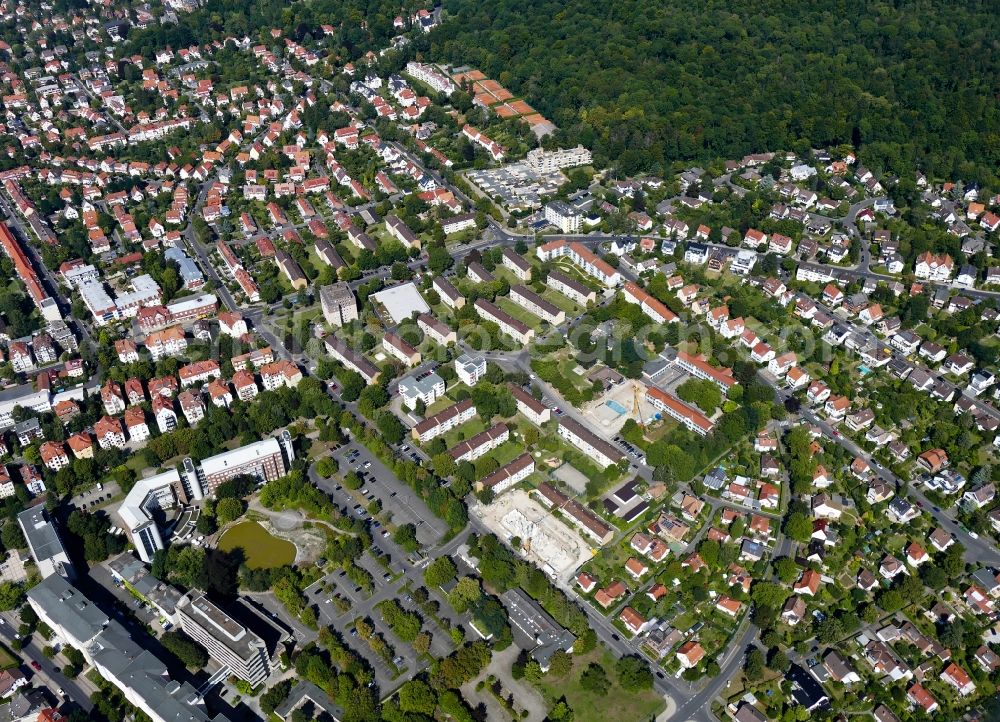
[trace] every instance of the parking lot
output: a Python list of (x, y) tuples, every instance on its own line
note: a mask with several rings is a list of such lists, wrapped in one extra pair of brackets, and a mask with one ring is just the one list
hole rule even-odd
[[(424, 628), (431, 633), (431, 655), (444, 658), (454, 650), (448, 633), (436, 625), (418, 606), (408, 591), (422, 584), (422, 567), (407, 566), (402, 574), (396, 572), (397, 564), (390, 564), (391, 574), (373, 556), (379, 550), (373, 549), (357, 560), (357, 564), (371, 573), (374, 579), (371, 593), (351, 580), (346, 571), (338, 570), (323, 577), (305, 591), (307, 597), (319, 610), (320, 624), (334, 628), (343, 636), (345, 643), (370, 664), (382, 694), (387, 694), (411, 678), (424, 667), (410, 645), (399, 640), (382, 620), (381, 612), (376, 608), (380, 602), (394, 598), (407, 610), (418, 612), (425, 620)], [(392, 649), (395, 668), (372, 650), (368, 643), (359, 637), (353, 626), (354, 621), (359, 618), (367, 618)], [(457, 625), (463, 621), (456, 617), (446, 603), (440, 603), (439, 616), (449, 618), (450, 624)]]
[(620, 435), (614, 437), (613, 442), (618, 447), (623, 450), (626, 455), (630, 457), (630, 462), (633, 468), (635, 468), (635, 462), (645, 464), (645, 458), (642, 453), (642, 450), (636, 447), (624, 439)]
[(74, 506), (82, 510), (93, 511), (109, 503), (114, 496), (121, 494), (117, 482), (109, 481), (106, 484), (96, 485), (90, 489), (72, 498), (71, 503)]
[[(332, 453), (339, 466), (339, 473), (329, 479), (322, 478), (311, 467), (310, 480), (329, 494), (342, 513), (367, 522), (372, 536), (372, 547), (355, 560), (355, 564), (371, 574), (372, 584), (370, 589), (352, 580), (346, 570), (333, 570), (305, 590), (306, 597), (317, 607), (320, 624), (332, 627), (341, 633), (347, 645), (370, 664), (382, 694), (391, 692), (424, 668), (424, 664), (410, 645), (399, 640), (383, 621), (378, 605), (385, 600), (394, 599), (405, 609), (419, 613), (424, 620), (424, 630), (431, 634), (431, 654), (436, 657), (448, 656), (454, 649), (450, 634), (430, 617), (411, 596), (412, 591), (423, 585), (423, 571), (429, 559), (421, 552), (409, 553), (394, 542), (392, 534), (379, 519), (370, 517), (367, 506), (375, 499), (382, 504), (381, 518), (391, 513), (391, 526), (413, 523), (423, 551), (434, 546), (443, 538), (446, 528), (416, 495), (362, 445), (352, 442)], [(391, 663), (376, 654), (354, 629), (354, 620), (365, 617), (392, 648), (393, 659)], [(438, 602), (437, 616), (453, 627), (466, 628), (468, 619), (457, 616), (437, 589), (429, 592)], [(359, 490), (348, 490), (341, 482), (348, 471), (361, 475), (363, 484)], [(417, 452), (404, 442), (397, 451), (404, 457)]]
[[(330, 494), (338, 505), (347, 508), (351, 514), (363, 519), (369, 518), (365, 507), (376, 498), (382, 504), (383, 513), (391, 514), (391, 523), (395, 526), (411, 523), (415, 526), (417, 539), (423, 546), (434, 546), (447, 532), (446, 524), (431, 513), (424, 502), (407, 486), (396, 478), (395, 474), (370, 453), (363, 445), (351, 444), (337, 450), (334, 454), (342, 472), (354, 471), (362, 475), (364, 483), (362, 489), (355, 491), (347, 490), (335, 479), (323, 479), (318, 477), (312, 481)], [(372, 536), (377, 540), (378, 546), (395, 557), (401, 550), (394, 545), (387, 547), (382, 543), (392, 541), (382, 528), (373, 523)], [(415, 450), (410, 449), (403, 454), (416, 454)]]
[[(416, 656), (412, 649), (395, 638), (381, 620), (381, 616), (375, 607), (378, 602), (388, 598), (394, 598), (398, 592), (399, 580), (386, 582), (381, 575), (374, 577), (374, 594), (370, 596), (364, 589), (357, 586), (342, 570), (326, 576), (306, 591), (308, 599), (318, 607), (321, 624), (333, 627), (343, 636), (345, 643), (370, 664), (374, 672), (376, 681), (383, 693), (390, 691), (406, 680), (417, 669)], [(397, 678), (397, 672), (362, 639), (353, 628), (354, 621), (360, 617), (369, 619), (377, 630), (392, 647), (397, 660), (396, 667), (405, 673)], [(369, 565), (359, 560), (360, 565), (369, 569), (378, 565), (373, 562)]]
[(499, 199), (503, 205), (509, 208), (522, 208), (526, 209), (539, 208), (542, 196), (550, 195), (556, 192), (561, 184), (565, 182), (565, 178), (559, 170), (540, 174), (531, 169), (525, 162), (509, 164), (495, 169), (472, 170), (467, 173), (467, 179), (484, 193), (494, 199)]

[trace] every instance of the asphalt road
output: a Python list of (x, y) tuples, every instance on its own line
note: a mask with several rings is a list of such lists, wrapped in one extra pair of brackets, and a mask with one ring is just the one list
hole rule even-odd
[[(40, 635), (36, 632), (19, 653), (25, 661), (21, 669), (28, 677), (37, 676), (43, 685), (54, 693), (61, 689), (65, 694), (64, 699), (74, 703), (89, 712), (93, 707), (89, 696), (97, 689), (83, 677), (69, 679), (59, 671), (58, 660), (50, 660), (43, 654), (42, 649), (48, 642), (39, 643)], [(15, 637), (19, 622), (15, 613), (7, 612), (0, 616), (5, 621), (0, 626), (0, 640), (9, 647)], [(29, 666), (32, 661), (37, 662), (41, 668), (37, 671)]]
[[(985, 537), (974, 539), (940, 508), (936, 507), (918, 490), (909, 485), (907, 495), (913, 502), (919, 502), (924, 512), (930, 514), (941, 527), (961, 543), (966, 548), (965, 559), (972, 563), (994, 566), (1000, 566), (1000, 551)], [(899, 489), (903, 487), (903, 481), (889, 470), (874, 459), (851, 439), (836, 431), (831, 424), (820, 418), (810, 409), (803, 408), (800, 413), (803, 419), (818, 426), (826, 437), (852, 454), (865, 460), (879, 476)]]
[[(433, 556), (453, 553), (471, 530), (483, 531), (473, 519), (466, 533), (436, 547), (445, 532), (443, 525), (391, 471), (361, 448), (360, 463), (370, 463), (368, 488), (399, 523), (413, 522), (417, 527), (417, 536)], [(422, 585), (422, 565), (406, 560), (407, 554), (375, 528), (373, 535), (375, 549), (390, 557), (401, 576), (387, 583), (378, 572), (381, 568), (368, 554), (358, 562), (372, 571), (376, 581), (373, 596), (357, 595), (352, 584), (335, 574), (323, 578), (322, 585), (331, 585), (352, 601), (352, 609), (338, 615), (333, 604), (317, 600), (322, 617), (335, 625), (362, 615), (381, 620), (374, 606), (383, 599), (398, 598), (404, 584)], [(661, 671), (655, 674), (656, 689), (673, 697), (678, 706), (674, 719), (710, 719), (709, 706), (742, 661), (742, 651), (755, 636), (757, 630), (748, 623), (720, 661), (723, 673), (699, 687), (667, 678)], [(968, 558), (981, 562), (1000, 563), (1000, 552), (990, 544), (972, 538), (942, 512), (935, 511), (921, 493), (911, 489), (910, 496), (924, 503), (924, 509), (966, 546)], [(208, 252), (194, 237), (190, 222), (184, 230), (185, 244), (216, 286), (215, 292), (226, 307), (232, 310), (240, 308), (210, 261)], [(456, 262), (475, 251), (495, 246), (510, 246), (522, 240), (533, 239), (533, 234), (518, 234), (491, 221), (484, 238), (453, 250)], [(599, 637), (618, 655), (632, 654), (636, 651), (595, 608), (583, 604)], [(871, 459), (869, 455), (807, 409), (801, 416), (822, 429), (823, 433), (855, 455), (864, 457), (884, 478), (899, 485), (901, 481)], [(32, 642), (25, 651), (38, 660), (47, 675), (85, 708), (90, 708), (86, 693), (77, 682), (63, 679)], [(388, 668), (363, 642), (345, 635), (348, 642), (371, 663), (384, 693), (405, 679), (391, 679)], [(246, 312), (279, 356), (300, 360), (303, 354), (292, 354), (264, 322), (268, 309), (253, 307)], [(336, 482), (323, 479), (310, 470), (311, 481), (328, 492), (353, 515), (354, 504), (366, 505), (368, 501), (336, 487)], [(871, 253), (864, 241), (859, 265), (835, 269), (838, 274), (883, 280), (899, 279), (871, 272)], [(304, 639), (309, 632), (287, 617), (287, 613), (268, 594), (258, 600)], [(618, 235), (594, 233), (573, 235), (555, 234), (546, 237), (571, 238), (593, 247), (619, 239)], [(842, 223), (848, 232), (860, 237), (854, 221), (858, 212), (876, 201), (871, 198), (852, 204), (846, 217), (829, 219)], [(550, 399), (554, 399), (567, 415), (581, 421), (581, 416), (550, 385), (538, 379), (532, 379)], [(409, 678), (419, 666), (410, 648), (393, 639), (390, 630), (379, 628), (404, 658)], [(506, 354), (490, 353), (490, 359), (515, 365), (531, 373), (526, 350)], [(55, 298), (57, 285), (32, 249), (33, 260)], [(425, 169), (442, 187), (446, 187), (467, 203), (475, 205), (462, 191), (445, 183), (438, 173)], [(374, 277), (388, 278), (390, 268), (382, 268), (352, 283), (353, 289)], [(199, 212), (213, 178), (200, 186), (193, 212)], [(960, 289), (970, 297), (1000, 297), (1000, 292)], [(5, 201), (3, 207), (24, 237), (30, 237)], [(423, 168), (419, 159), (403, 147), (393, 144), (404, 157)], [(420, 269), (426, 261), (422, 257), (409, 262), (410, 269)], [(435, 634), (435, 654), (447, 653), (437, 640), (441, 635)], [(644, 465), (637, 470), (640, 476), (649, 480), (650, 470)], [(9, 624), (0, 628), (0, 638), (13, 633)], [(778, 539), (778, 552), (788, 547), (787, 540)]]

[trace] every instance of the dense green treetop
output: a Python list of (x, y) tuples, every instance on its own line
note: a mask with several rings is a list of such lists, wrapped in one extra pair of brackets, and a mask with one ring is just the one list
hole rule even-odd
[(453, 17), (429, 36), (429, 59), (476, 67), (525, 98), (561, 128), (560, 144), (581, 142), (595, 150), (597, 165), (614, 164), (624, 173), (667, 170), (676, 161), (708, 161), (759, 152), (848, 144), (861, 148), (861, 160), (875, 169), (905, 174), (920, 165), (932, 175), (987, 182), (1000, 162), (1000, 114), (995, 99), (1000, 56), (991, 45), (1000, 34), (1000, 21), (990, 3), (912, 1), (849, 3), (827, 0), (804, 3), (746, 0), (681, 1), (521, 0), (446, 0), (444, 7)]

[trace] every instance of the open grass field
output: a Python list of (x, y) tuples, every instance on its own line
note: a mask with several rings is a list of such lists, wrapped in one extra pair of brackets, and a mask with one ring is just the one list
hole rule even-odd
[(7, 670), (15, 668), (19, 666), (20, 660), (13, 655), (6, 647), (0, 645), (0, 669)]
[(451, 406), (455, 403), (454, 399), (446, 395), (438, 398), (426, 408), (425, 418), (433, 415)]
[(552, 303), (566, 313), (568, 318), (581, 312), (583, 308), (561, 293), (550, 288), (546, 287), (545, 291), (541, 294), (543, 298)]
[(467, 422), (445, 433), (441, 438), (444, 439), (446, 448), (450, 449), (461, 442), (469, 439), (489, 428), (489, 425), (478, 416), (476, 416)]
[(665, 706), (664, 698), (651, 690), (642, 692), (624, 692), (614, 683), (607, 694), (598, 694), (583, 689), (580, 683), (581, 673), (592, 663), (598, 663), (603, 666), (610, 679), (615, 680), (614, 657), (607, 651), (599, 648), (583, 655), (572, 655), (573, 667), (565, 677), (559, 678), (547, 676), (539, 683), (539, 688), (549, 702), (553, 703), (565, 695), (568, 703), (575, 713), (575, 719), (579, 722), (607, 722), (611, 720), (645, 720), (654, 718)]
[(537, 316), (505, 297), (497, 298), (496, 305), (502, 310), (533, 329), (538, 333), (543, 327), (544, 322)]
[(245, 553), (247, 566), (254, 569), (262, 569), (273, 568), (290, 564), (295, 561), (296, 551), (295, 545), (288, 541), (273, 536), (257, 522), (247, 521), (235, 525), (225, 532), (219, 542), (218, 547), (226, 552), (240, 547)]

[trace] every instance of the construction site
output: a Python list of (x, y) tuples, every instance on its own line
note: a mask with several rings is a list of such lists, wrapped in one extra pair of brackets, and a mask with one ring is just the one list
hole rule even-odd
[(615, 436), (629, 418), (643, 425), (655, 418), (657, 411), (645, 400), (646, 386), (639, 381), (629, 381), (614, 386), (592, 402), (583, 411), (584, 418), (590, 422), (591, 427), (604, 436)]
[(490, 530), (509, 544), (516, 538), (520, 540), (520, 548), (516, 550), (540, 567), (545, 573), (558, 582), (569, 583), (576, 569), (592, 557), (592, 546), (573, 530), (552, 515), (552, 510), (546, 508), (531, 498), (528, 492), (520, 489), (514, 489), (495, 499), (490, 505), (474, 504), (469, 510)]

